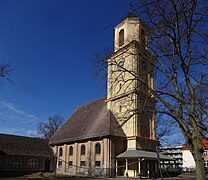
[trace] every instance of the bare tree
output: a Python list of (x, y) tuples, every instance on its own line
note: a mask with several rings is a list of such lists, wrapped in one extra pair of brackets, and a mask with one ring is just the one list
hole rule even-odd
[(176, 129), (178, 129), (177, 125), (173, 119), (163, 114), (158, 114), (158, 116), (156, 120), (157, 138), (160, 142), (160, 144), (164, 145), (168, 145), (170, 144), (169, 137), (175, 133), (176, 131)]
[[(131, 92), (135, 92), (141, 89), (148, 89), (145, 97), (140, 102), (141, 106), (137, 109), (126, 110), (124, 123), (129, 120), (131, 116), (138, 114), (140, 115), (147, 111), (152, 111), (151, 107), (152, 101), (152, 95), (158, 101), (156, 112), (165, 115), (176, 122), (180, 128), (184, 136), (186, 143), (194, 158), (196, 165), (196, 174), (197, 180), (204, 180), (203, 146), (202, 141), (207, 130), (207, 89), (208, 75), (207, 71), (208, 59), (207, 17), (208, 13), (208, 7), (206, 1), (202, 0), (142, 0), (135, 12), (144, 18), (149, 27), (149, 37), (148, 48), (156, 57), (155, 61), (148, 57), (143, 57), (147, 63), (153, 66), (156, 70), (155, 74), (156, 80), (155, 90), (148, 85), (144, 78), (140, 77), (131, 70), (125, 68), (112, 58), (108, 58), (108, 66), (118, 66), (117, 71), (110, 77), (118, 77), (110, 79), (112, 84), (123, 81), (120, 89), (124, 88), (138, 80), (138, 86)], [(126, 57), (137, 54), (128, 49), (124, 53)], [(134, 100), (133, 96), (127, 99), (129, 101)], [(123, 77), (124, 72), (131, 75)]]
[(10, 75), (11, 69), (9, 64), (2, 64), (4, 63), (0, 64), (0, 79), (3, 80), (1, 79), (6, 79), (10, 81), (11, 81), (8, 77), (9, 73)]
[(39, 135), (44, 138), (50, 139), (57, 130), (63, 123), (64, 122), (64, 118), (63, 118), (59, 115), (55, 115), (53, 116), (49, 116), (48, 121), (49, 122), (41, 122), (38, 124), (37, 133)]
[(207, 117), (207, 107), (204, 106), (207, 102), (200, 103), (201, 101), (198, 95), (199, 91), (199, 87), (203, 86), (207, 87), (207, 69), (208, 61), (207, 36), (206, 32), (207, 24), (208, 7), (205, 0), (169, 0), (144, 0), (142, 3), (141, 10), (145, 15), (150, 27), (150, 38), (149, 49), (158, 57), (155, 65), (157, 72), (157, 85), (155, 93), (157, 100), (161, 103), (161, 108), (156, 109), (158, 113), (162, 113), (167, 115), (174, 119), (179, 125), (186, 141), (186, 143), (194, 158), (196, 163), (196, 173), (197, 179), (204, 179), (204, 163), (202, 158), (203, 152), (203, 146), (202, 141), (203, 137), (202, 130), (206, 129), (205, 124), (206, 124), (205, 120)]

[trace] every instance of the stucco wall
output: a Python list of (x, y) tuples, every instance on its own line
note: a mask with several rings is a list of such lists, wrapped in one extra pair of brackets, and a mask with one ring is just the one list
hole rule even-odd
[(193, 168), (194, 170), (196, 166), (195, 163), (194, 159), (190, 151), (188, 150), (183, 150), (183, 156), (182, 154), (183, 160), (183, 166), (182, 164), (183, 169), (189, 168), (188, 169), (190, 168), (191, 170)]

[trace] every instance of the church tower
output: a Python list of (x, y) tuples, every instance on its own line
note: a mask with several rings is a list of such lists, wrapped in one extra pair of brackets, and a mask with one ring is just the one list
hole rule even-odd
[(130, 12), (114, 29), (114, 53), (108, 57), (108, 78), (107, 101), (107, 106), (114, 114), (127, 137), (127, 149), (142, 149), (155, 151), (155, 147), (159, 144), (156, 138), (156, 128), (155, 111), (154, 88), (154, 58), (147, 49), (148, 37), (148, 26), (143, 23), (137, 16)]

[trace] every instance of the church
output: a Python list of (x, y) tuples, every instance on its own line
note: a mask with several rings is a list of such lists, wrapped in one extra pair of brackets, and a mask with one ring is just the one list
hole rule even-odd
[[(159, 142), (156, 137), (156, 117), (155, 113), (156, 103), (154, 96), (154, 63), (156, 59), (147, 49), (148, 37), (148, 26), (132, 12), (129, 12), (127, 16), (114, 28), (114, 51), (106, 60), (108, 64), (107, 91), (107, 96), (98, 99), (78, 107), (74, 113), (69, 118), (57, 131), (51, 139), (50, 143), (57, 158), (56, 163), (56, 172), (61, 173), (75, 175), (103, 176), (114, 177), (112, 176), (147, 177), (155, 177), (158, 173), (158, 153), (155, 152)], [(168, 158), (160, 154), (160, 158)]]

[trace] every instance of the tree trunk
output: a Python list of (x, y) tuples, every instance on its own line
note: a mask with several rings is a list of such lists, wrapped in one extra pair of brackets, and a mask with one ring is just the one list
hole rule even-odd
[(205, 180), (205, 175), (204, 166), (204, 162), (202, 156), (203, 154), (199, 151), (195, 151), (194, 154), (194, 158), (196, 165), (196, 180)]
[(198, 159), (200, 160), (195, 160), (196, 164), (196, 180), (205, 180), (204, 164), (203, 160), (202, 160)]

